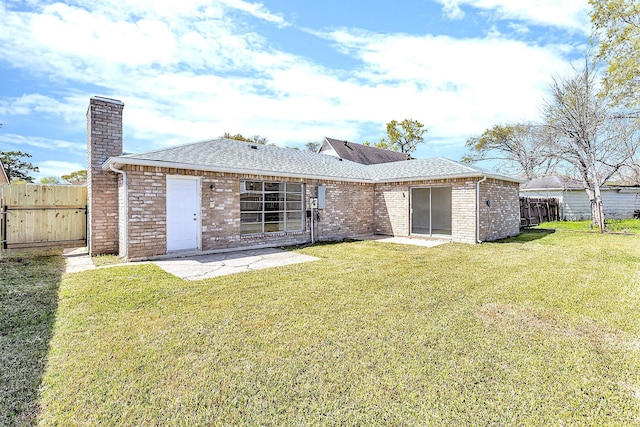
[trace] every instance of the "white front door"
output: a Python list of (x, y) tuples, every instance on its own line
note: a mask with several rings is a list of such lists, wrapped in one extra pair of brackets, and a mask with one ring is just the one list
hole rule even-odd
[(198, 249), (199, 233), (200, 228), (199, 181), (197, 177), (167, 177), (166, 203), (167, 225), (167, 251), (190, 250)]

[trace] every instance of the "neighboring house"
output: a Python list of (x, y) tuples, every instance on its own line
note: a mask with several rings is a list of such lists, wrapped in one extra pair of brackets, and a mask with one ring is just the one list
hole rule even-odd
[[(519, 234), (519, 181), (442, 158), (422, 159), (367, 165), (313, 152), (221, 139), (182, 145), (140, 154), (122, 154), (122, 101), (93, 97), (88, 108), (88, 207), (89, 249), (91, 254), (118, 253), (127, 259), (145, 259), (174, 254), (199, 253), (246, 248), (303, 244), (315, 240), (337, 240), (377, 234), (383, 235), (439, 238), (473, 244)], [(318, 209), (312, 209), (311, 199), (318, 197)]]
[[(520, 186), (520, 196), (524, 197), (547, 198), (559, 198), (561, 208), (560, 217), (564, 220), (578, 220), (591, 219), (590, 200), (580, 181), (558, 176), (550, 176), (531, 180)], [(635, 211), (640, 210), (640, 186), (623, 186), (603, 185), (601, 189), (605, 219), (618, 219), (633, 218)]]
[(317, 153), (335, 156), (345, 160), (349, 160), (361, 164), (367, 165), (384, 163), (400, 161), (404, 161), (412, 159), (410, 155), (401, 152), (373, 147), (341, 140), (334, 139), (325, 137)]
[(7, 175), (3, 165), (1, 161), (0, 164), (0, 185), (3, 184), (7, 184), (9, 183), (9, 179)]

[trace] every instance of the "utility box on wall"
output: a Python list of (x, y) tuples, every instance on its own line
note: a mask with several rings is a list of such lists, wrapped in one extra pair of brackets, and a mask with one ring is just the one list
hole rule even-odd
[(318, 204), (317, 208), (320, 209), (325, 209), (326, 201), (326, 186), (322, 185), (318, 185), (317, 188), (317, 196)]

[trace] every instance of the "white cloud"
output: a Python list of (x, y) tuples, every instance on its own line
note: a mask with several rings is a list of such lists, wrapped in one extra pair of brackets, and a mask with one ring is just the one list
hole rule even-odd
[(246, 12), (257, 18), (273, 23), (277, 24), (282, 27), (288, 25), (282, 17), (282, 16), (270, 13), (264, 6), (262, 3), (252, 3), (239, 0), (223, 0), (222, 2), (228, 7)]
[(463, 10), (459, 6), (459, 0), (435, 0), (442, 3), (445, 16), (453, 20), (462, 19), (465, 15)]
[(62, 102), (52, 97), (39, 94), (25, 94), (19, 97), (0, 99), (0, 114), (6, 116), (11, 115), (18, 116), (22, 116), (42, 113), (43, 114), (57, 117), (62, 116), (65, 121), (70, 122), (77, 114), (79, 105), (75, 103), (70, 104), (66, 102)]
[(36, 182), (40, 180), (40, 178), (47, 177), (61, 177), (62, 175), (66, 175), (79, 170), (86, 170), (87, 166), (83, 164), (72, 162), (61, 161), (45, 160), (37, 164), (40, 172), (29, 172), (34, 177)]
[[(260, 135), (278, 144), (303, 146), (307, 141), (329, 136), (358, 141), (375, 140), (384, 134), (384, 124), (392, 119), (414, 118), (423, 122), (430, 129), (427, 139), (443, 145), (463, 144), (467, 137), (504, 120), (535, 119), (550, 74), (565, 66), (565, 53), (573, 48), (559, 45), (540, 46), (507, 39), (499, 34), (478, 38), (459, 39), (430, 35), (384, 34), (346, 29), (329, 33), (314, 33), (359, 64), (352, 69), (329, 69), (310, 60), (272, 47), (264, 36), (228, 18), (229, 9), (278, 27), (287, 25), (283, 18), (268, 11), (262, 3), (226, 0), (213, 4), (204, 0), (152, 3), (141, 0), (128, 0), (126, 8), (114, 0), (99, 0), (53, 4), (30, 12), (13, 11), (0, 4), (0, 13), (8, 24), (0, 28), (0, 41), (9, 65), (38, 74), (73, 90), (63, 96), (30, 94), (15, 98), (0, 98), (0, 114), (24, 115), (42, 113), (49, 115), (63, 114), (67, 121), (82, 122), (90, 95), (101, 95), (124, 100), (124, 149), (131, 152), (145, 151), (171, 144), (218, 137), (225, 132)], [(84, 145), (49, 138), (13, 135), (21, 145), (59, 150), (84, 150)], [(480, 8), (498, 8), (502, 14), (521, 12), (527, 7), (487, 0), (446, 0), (453, 14), (464, 3)], [(94, 93), (86, 93), (87, 84)]]
[(86, 60), (94, 58), (107, 62), (123, 63), (134, 67), (139, 65), (156, 63), (165, 64), (171, 62), (175, 45), (174, 37), (165, 22), (151, 19), (141, 19), (135, 22), (113, 21), (107, 16), (97, 13), (91, 13), (87, 10), (59, 3), (44, 7), (43, 13), (32, 16), (31, 28), (34, 41), (40, 46), (50, 50), (56, 50), (61, 54), (70, 54)]
[(8, 134), (0, 134), (0, 145), (2, 151), (28, 151), (28, 147), (65, 151), (73, 153), (76, 152), (81, 152), (86, 149), (86, 143), (80, 143), (48, 138), (21, 135), (10, 133)]
[(538, 114), (538, 108), (551, 74), (566, 69), (566, 63), (563, 54), (568, 46), (534, 46), (518, 41), (497, 37), (462, 39), (440, 36), (379, 35), (370, 33), (355, 33), (344, 30), (327, 35), (341, 45), (342, 49), (361, 59), (364, 65), (358, 75), (366, 84), (346, 90), (345, 98), (349, 97), (349, 109), (378, 120), (409, 117), (420, 119), (439, 136), (461, 137), (472, 132), (479, 132), (501, 120), (536, 119)]
[(504, 0), (435, 0), (442, 4), (446, 16), (453, 19), (459, 19), (465, 15), (460, 6), (465, 5), (478, 9), (492, 12), (500, 19), (511, 19), (520, 20), (532, 24), (550, 26), (576, 31), (586, 34), (590, 33), (590, 25), (588, 13), (589, 9), (588, 0), (528, 0), (524, 1)]

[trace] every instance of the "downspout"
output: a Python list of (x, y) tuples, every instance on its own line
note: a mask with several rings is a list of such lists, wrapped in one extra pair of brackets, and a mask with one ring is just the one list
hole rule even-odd
[(477, 235), (476, 239), (477, 243), (482, 243), (482, 240), (480, 238), (480, 184), (485, 181), (487, 180), (487, 176), (484, 176), (483, 178), (479, 180), (476, 184), (476, 231)]
[(122, 255), (126, 261), (128, 254), (128, 202), (127, 179), (127, 173), (123, 170), (117, 169), (110, 163), (110, 170), (114, 172), (122, 175), (123, 179), (123, 206), (122, 208), (124, 217), (123, 220), (123, 239), (124, 253)]
[(311, 223), (310, 221), (311, 227), (311, 244), (313, 245), (315, 244), (314, 231), (315, 224), (314, 223), (314, 218), (315, 214), (314, 210), (313, 205), (314, 204), (310, 203), (311, 219), (310, 217)]

